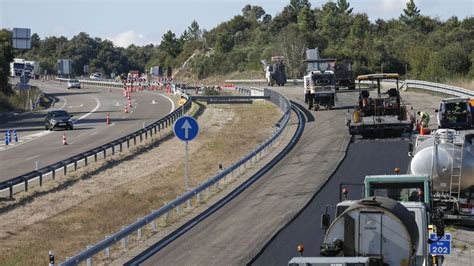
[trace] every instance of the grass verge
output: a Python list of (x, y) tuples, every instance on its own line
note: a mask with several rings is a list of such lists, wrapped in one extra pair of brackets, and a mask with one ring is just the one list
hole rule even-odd
[[(47, 265), (47, 256), (48, 250), (53, 250), (61, 261), (80, 250), (84, 249), (87, 244), (95, 243), (126, 225), (162, 206), (166, 203), (174, 199), (184, 191), (183, 180), (182, 153), (163, 150), (164, 156), (175, 156), (175, 163), (159, 171), (147, 174), (114, 188), (107, 193), (91, 197), (77, 205), (61, 212), (54, 216), (37, 222), (21, 231), (9, 232), (8, 236), (2, 239), (2, 244), (0, 248), (0, 265)], [(219, 160), (226, 166), (237, 160), (268, 137), (273, 131), (272, 125), (277, 121), (281, 114), (273, 104), (257, 102), (248, 108), (238, 106), (227, 110), (231, 115), (219, 120), (205, 121), (207, 112), (212, 112), (215, 116), (224, 113), (222, 109), (207, 108), (204, 104), (201, 108), (202, 116), (197, 119), (203, 126), (197, 141), (200, 147), (190, 153), (191, 185), (195, 185), (203, 182), (216, 173)], [(120, 163), (125, 167), (140, 163), (134, 159)], [(182, 143), (175, 140), (168, 141), (176, 141), (176, 150), (182, 150)], [(148, 164), (157, 163), (158, 159), (149, 158)], [(180, 217), (171, 217), (163, 226)], [(98, 176), (90, 176), (89, 180), (94, 180)]]

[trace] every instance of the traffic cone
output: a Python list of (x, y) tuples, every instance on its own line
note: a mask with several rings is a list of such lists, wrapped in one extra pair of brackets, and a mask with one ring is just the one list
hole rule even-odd
[(112, 90), (113, 89), (109, 88), (108, 91), (111, 92)]
[(124, 111), (125, 113), (129, 113), (127, 105), (125, 105)]
[(16, 130), (13, 130), (14, 139), (17, 144), (18, 142), (18, 136)]
[(106, 124), (109, 125), (111, 124), (110, 120), (110, 116), (108, 113), (106, 116)]
[(66, 135), (64, 132), (63, 137), (63, 142), (62, 140), (63, 144), (64, 145), (68, 145), (66, 137)]
[(425, 135), (425, 131), (423, 126), (421, 126), (420, 129), (420, 135), (423, 136)]
[(130, 99), (128, 101), (128, 105), (131, 109), (132, 106), (132, 103)]

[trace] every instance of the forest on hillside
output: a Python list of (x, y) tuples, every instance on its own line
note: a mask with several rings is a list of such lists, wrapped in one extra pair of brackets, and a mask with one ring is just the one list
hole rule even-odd
[(358, 74), (383, 71), (404, 74), (407, 66), (409, 78), (436, 81), (441, 81), (447, 78), (474, 78), (474, 17), (469, 17), (462, 20), (452, 17), (445, 21), (425, 16), (412, 0), (407, 3), (406, 7), (397, 19), (370, 21), (367, 14), (354, 12), (348, 0), (329, 1), (318, 8), (313, 8), (308, 0), (292, 0), (274, 17), (267, 14), (262, 6), (245, 5), (239, 14), (210, 30), (201, 29), (195, 20), (181, 36), (169, 31), (164, 34), (160, 45), (132, 46), (125, 48), (117, 47), (109, 40), (91, 37), (86, 33), (81, 33), (70, 39), (63, 37), (47, 37), (42, 39), (36, 34), (32, 34), (32, 49), (28, 51), (14, 51), (14, 56), (40, 61), (42, 68), (50, 74), (56, 73), (56, 60), (62, 58), (73, 59), (73, 74), (82, 75), (83, 65), (89, 65), (90, 72), (101, 72), (107, 75), (126, 73), (130, 70), (139, 70), (143, 72), (153, 66), (171, 66), (177, 70), (188, 59), (186, 71), (198, 79), (239, 71), (258, 70), (262, 69), (260, 61), (275, 55), (284, 55), (287, 59), (287, 74), (291, 77), (302, 77), (304, 69), (302, 61), (304, 57), (306, 48), (319, 48), (323, 58), (333, 58), (351, 61)]

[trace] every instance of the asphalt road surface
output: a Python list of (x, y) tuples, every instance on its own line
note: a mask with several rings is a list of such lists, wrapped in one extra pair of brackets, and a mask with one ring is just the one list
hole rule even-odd
[[(324, 231), (320, 227), (321, 222), (320, 218), (325, 211), (325, 205), (335, 206), (340, 200), (340, 183), (358, 183), (362, 184), (366, 175), (375, 174), (393, 174), (394, 167), (399, 167), (402, 173), (406, 172), (409, 160), (407, 155), (408, 147), (408, 142), (405, 140), (393, 139), (395, 140), (367, 140), (357, 141), (350, 145), (345, 158), (338, 169), (321, 189), (292, 221), (281, 230), (265, 247), (262, 252), (253, 261), (252, 265), (287, 265), (291, 258), (299, 255), (296, 250), (297, 245), (303, 244), (305, 248), (304, 256), (319, 256), (319, 250), (324, 238)], [(349, 191), (348, 199), (358, 199), (362, 198), (363, 194), (362, 186), (346, 185)], [(329, 206), (329, 213), (333, 221), (335, 209)]]
[[(293, 150), (273, 169), (231, 202), (146, 261), (143, 265), (242, 265), (249, 261), (280, 226), (288, 221), (314, 194), (321, 182), (327, 178), (343, 157), (349, 138), (345, 125), (347, 108), (354, 103), (357, 93), (340, 93), (338, 97), (338, 105), (335, 110), (314, 112), (306, 112), (307, 123), (302, 137)], [(292, 86), (278, 87), (279, 91), (296, 100), (302, 104), (300, 97), (301, 88)]]
[[(103, 87), (91, 87), (67, 90), (65, 83), (51, 82), (37, 82), (40, 89), (56, 100), (53, 106), (47, 110), (17, 114), (13, 113), (1, 114), (0, 119), (0, 130), (2, 139), (0, 146), (0, 181), (4, 181), (19, 175), (35, 170), (37, 160), (40, 168), (119, 138), (135, 131), (150, 123), (154, 122), (171, 112), (175, 106), (174, 100), (171, 96), (147, 91), (132, 93), (132, 107), (129, 113), (124, 113), (124, 107), (127, 102), (120, 89), (109, 90)], [(46, 131), (44, 127), (44, 117), (48, 110), (61, 109), (66, 110), (73, 115), (74, 127), (72, 131), (60, 129), (53, 131)], [(4, 134), (7, 129), (16, 129), (20, 142), (6, 146), (3, 141)], [(62, 136), (65, 132), (69, 146), (62, 145)], [(106, 114), (110, 114), (111, 125), (106, 125)]]
[[(259, 265), (286, 265), (291, 257), (296, 255), (296, 245), (302, 243), (306, 245), (307, 255), (317, 255), (322, 241), (321, 233), (317, 233), (320, 223), (320, 214), (326, 207), (327, 202), (334, 204), (338, 201), (339, 182), (362, 180), (365, 175), (374, 174), (393, 173), (394, 167), (407, 168), (408, 161), (407, 152), (407, 142), (400, 139), (384, 140), (356, 140), (351, 146), (345, 164), (337, 167), (344, 157), (350, 138), (345, 124), (348, 109), (353, 106), (358, 96), (357, 92), (337, 93), (337, 104), (335, 109), (328, 111), (306, 111), (306, 125), (304, 133), (296, 147), (269, 172), (231, 202), (213, 214), (147, 260), (143, 265), (242, 265), (251, 261), (268, 242), (269, 244), (255, 263)], [(403, 96), (405, 101), (433, 114), (433, 110), (438, 106), (440, 98), (416, 93), (408, 93)], [(272, 87), (304, 106), (301, 86)], [(305, 210), (303, 214), (297, 216), (295, 225), (292, 223), (272, 240), (278, 230), (288, 224), (308, 202), (313, 202)], [(325, 187), (324, 184), (336, 169), (343, 172), (337, 172)], [(350, 198), (358, 190), (350, 188)], [(321, 197), (317, 193), (321, 187)]]

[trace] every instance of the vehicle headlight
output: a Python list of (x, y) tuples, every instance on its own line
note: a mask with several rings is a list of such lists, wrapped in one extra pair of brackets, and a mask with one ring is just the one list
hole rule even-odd
[(55, 119), (51, 119), (51, 123), (56, 123), (56, 120)]

